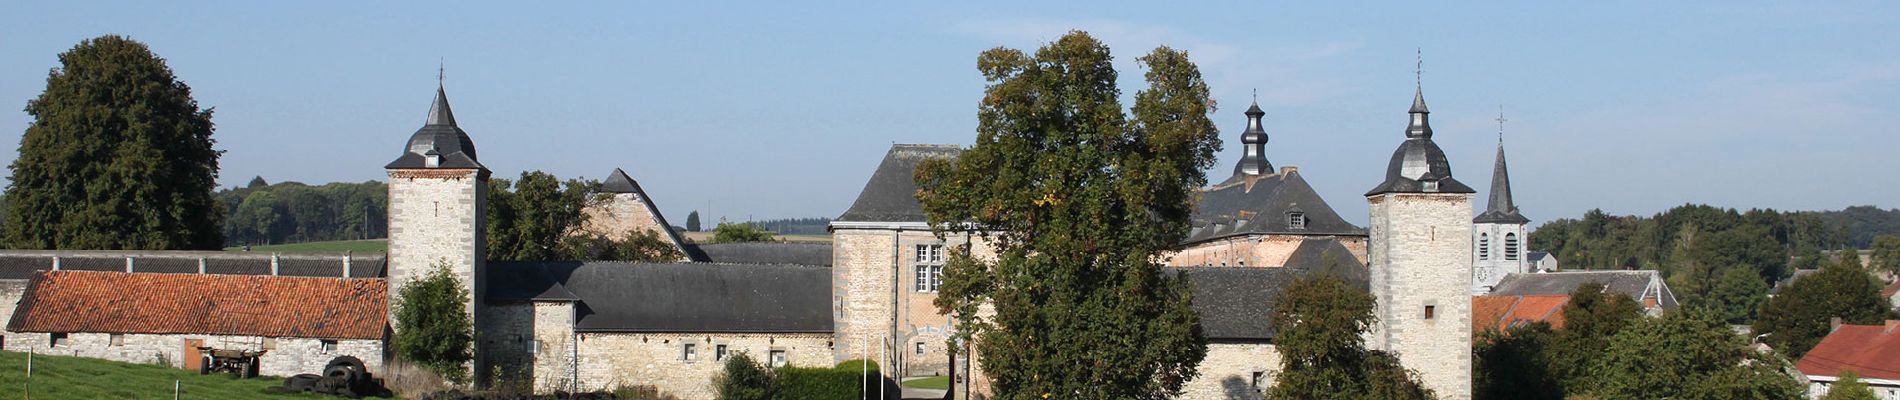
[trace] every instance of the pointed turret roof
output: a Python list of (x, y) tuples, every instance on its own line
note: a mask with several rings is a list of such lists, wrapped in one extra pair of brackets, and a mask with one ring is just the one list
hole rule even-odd
[(1265, 175), (1274, 173), (1274, 168), (1264, 155), (1264, 146), (1270, 138), (1264, 131), (1262, 120), (1264, 113), (1255, 102), (1245, 113), (1248, 119), (1247, 126), (1242, 135), (1243, 151), (1243, 156), (1237, 163), (1234, 170), (1234, 177)]
[(1422, 95), (1422, 88), (1415, 89), (1414, 101), (1408, 113), (1410, 117), (1405, 133), (1406, 138), (1395, 152), (1388, 165), (1386, 180), (1365, 195), (1370, 196), (1386, 193), (1475, 193), (1474, 189), (1454, 179), (1448, 160), (1443, 151), (1432, 141), (1432, 130), (1429, 124), (1429, 113)]
[(1526, 224), (1530, 221), (1520, 214), (1518, 209), (1515, 205), (1512, 197), (1503, 143), (1500, 138), (1497, 152), (1489, 198), (1486, 211), (1473, 219), (1475, 223)]
[[(443, 87), (438, 84), (438, 89), (425, 121), (425, 125), (413, 134), (407, 143), (404, 154), (384, 167), (388, 169), (450, 168), (487, 170), (484, 166), (478, 162), (475, 147), (467, 133), (457, 126)], [(440, 157), (439, 162), (433, 165), (427, 162), (430, 156)]]
[(608, 193), (644, 193), (636, 182), (620, 168), (615, 168), (606, 179), (602, 183), (601, 191)]

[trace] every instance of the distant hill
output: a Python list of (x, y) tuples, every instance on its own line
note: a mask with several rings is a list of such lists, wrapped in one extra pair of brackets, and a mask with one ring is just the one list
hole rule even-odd
[(1900, 209), (1889, 209), (1885, 210), (1872, 206), (1854, 206), (1838, 211), (1800, 212), (1814, 214), (1829, 222), (1846, 230), (1848, 240), (1855, 248), (1864, 249), (1869, 247), (1874, 237), (1881, 235), (1900, 235)]

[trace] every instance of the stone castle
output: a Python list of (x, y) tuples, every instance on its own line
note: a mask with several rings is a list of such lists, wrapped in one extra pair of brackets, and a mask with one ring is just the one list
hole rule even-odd
[[(470, 292), (476, 347), (471, 367), (479, 381), (525, 381), (538, 391), (610, 389), (621, 385), (649, 385), (684, 398), (712, 398), (711, 380), (727, 355), (743, 351), (772, 365), (823, 367), (854, 359), (877, 360), (891, 376), (952, 375), (957, 398), (981, 397), (988, 389), (977, 360), (951, 356), (952, 321), (933, 306), (948, 248), (971, 244), (979, 258), (986, 253), (978, 237), (932, 234), (916, 198), (912, 172), (922, 159), (957, 157), (957, 145), (893, 145), (849, 209), (831, 223), (832, 243), (691, 244), (679, 238), (634, 178), (616, 168), (602, 186), (612, 200), (589, 210), (585, 231), (600, 235), (653, 230), (687, 256), (678, 262), (644, 263), (578, 261), (510, 262), (488, 260), (484, 235), (489, 168), (480, 162), (473, 138), (455, 122), (446, 93), (439, 87), (425, 121), (388, 165), (388, 254), (289, 255), (206, 252), (0, 251), (0, 307), (9, 317), (0, 347), (197, 368), (199, 347), (267, 349), (262, 371), (273, 376), (312, 372), (337, 354), (358, 356), (379, 372), (385, 363), (396, 296), (408, 279), (441, 266), (449, 269)], [(1354, 226), (1335, 212), (1290, 165), (1276, 169), (1266, 158), (1268, 138), (1258, 104), (1248, 108), (1242, 158), (1229, 177), (1203, 190), (1188, 238), (1168, 261), (1169, 273), (1190, 280), (1210, 345), (1198, 378), (1187, 384), (1183, 399), (1256, 398), (1281, 366), (1267, 320), (1274, 296), (1297, 276), (1321, 271), (1338, 274), (1375, 295), (1379, 325), (1367, 336), (1369, 347), (1393, 352), (1445, 399), (1471, 397), (1472, 294), (1486, 292), (1507, 274), (1524, 272), (1524, 220), (1511, 201), (1500, 141), (1490, 206), (1474, 220), (1471, 202), (1476, 191), (1455, 179), (1444, 153), (1434, 142), (1422, 91), (1417, 91), (1404, 135), (1382, 181), (1365, 195), (1371, 211), (1369, 228)], [(215, 297), (199, 291), (204, 287), (239, 288)]]

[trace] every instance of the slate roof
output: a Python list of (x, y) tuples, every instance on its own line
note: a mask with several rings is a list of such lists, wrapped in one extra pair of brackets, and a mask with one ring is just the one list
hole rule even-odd
[[(59, 258), (59, 270), (126, 272), (126, 258), (132, 258), (133, 272), (148, 273), (197, 273), (199, 263), (203, 261), (206, 273), (237, 275), (270, 275), (272, 254), (263, 252), (177, 251), (70, 251), (0, 250), (0, 279), (29, 279), (37, 271), (53, 271), (54, 258)], [(291, 253), (277, 255), (278, 275), (296, 276), (343, 277), (343, 262), (346, 257), (350, 260), (349, 277), (360, 278), (384, 277), (386, 258), (383, 253)]]
[(383, 339), (387, 318), (387, 287), (383, 279), (317, 278), (303, 277), (65, 271), (45, 271), (34, 274), (6, 330), (18, 332), (66, 332), (164, 334), (196, 333), (200, 334), (347, 339)]
[(1795, 367), (1810, 377), (1838, 377), (1842, 371), (1854, 371), (1863, 379), (1900, 380), (1900, 322), (1888, 321), (1883, 325), (1842, 325), (1824, 338), (1798, 361)]
[[(1409, 112), (1412, 116), (1406, 132), (1407, 138), (1394, 153), (1389, 163), (1385, 181), (1365, 194), (1371, 196), (1387, 193), (1475, 193), (1474, 189), (1454, 179), (1447, 158), (1442, 150), (1432, 140), (1432, 130), (1429, 124), (1429, 112), (1425, 106), (1421, 91), (1416, 92), (1413, 105)], [(1429, 190), (1428, 182), (1436, 182), (1436, 190)]]
[[(1269, 327), (1274, 298), (1298, 277), (1314, 273), (1336, 273), (1341, 272), (1299, 268), (1277, 268), (1239, 267), (1225, 268), (1192, 267), (1164, 269), (1165, 273), (1187, 279), (1193, 289), (1192, 308), (1200, 315), (1203, 333), (1209, 340), (1234, 341), (1256, 341), (1271, 340), (1275, 334)], [(1361, 272), (1355, 275), (1341, 275), (1350, 284), (1364, 291), (1369, 284)]]
[(489, 262), (491, 278), (488, 301), (574, 301), (578, 303), (576, 330), (586, 332), (730, 332), (831, 333), (831, 269), (815, 266), (682, 263), (574, 262)]
[[(1203, 189), (1191, 218), (1192, 228), (1184, 244), (1190, 244), (1239, 235), (1262, 234), (1366, 236), (1366, 230), (1347, 222), (1322, 199), (1297, 171), (1290, 171), (1286, 173), (1253, 177), (1239, 176), (1212, 187)], [(1303, 212), (1305, 221), (1304, 229), (1291, 229), (1288, 218), (1290, 212)]]
[(1593, 281), (1603, 283), (1607, 291), (1627, 294), (1634, 300), (1641, 302), (1650, 288), (1652, 281), (1658, 286), (1658, 305), (1664, 309), (1675, 309), (1679, 304), (1667, 284), (1661, 280), (1657, 271), (1646, 270), (1634, 271), (1595, 271), (1528, 273), (1512, 273), (1505, 276), (1488, 295), (1497, 296), (1536, 295), (1567, 295), (1583, 284)]
[(427, 156), (434, 153), (440, 156), (440, 164), (435, 168), (470, 168), (486, 170), (485, 166), (478, 162), (475, 146), (467, 133), (457, 126), (443, 88), (439, 86), (424, 126), (415, 132), (407, 143), (404, 153), (397, 159), (386, 165), (385, 169), (404, 169), (431, 168), (426, 164)]
[(833, 249), (831, 243), (807, 242), (752, 242), (750, 243), (725, 243), (691, 244), (686, 246), (687, 255), (697, 261), (719, 263), (744, 264), (773, 264), (831, 266), (833, 261)]
[(909, 144), (895, 144), (888, 152), (851, 207), (833, 221), (842, 222), (922, 222), (927, 221), (920, 203), (916, 198), (917, 187), (914, 181), (914, 171), (920, 161), (935, 158), (954, 158), (961, 150), (955, 145)]
[(1500, 139), (1498, 146), (1487, 207), (1485, 211), (1473, 219), (1475, 223), (1524, 224), (1529, 223), (1529, 219), (1521, 215), (1518, 208), (1513, 201), (1502, 140)]

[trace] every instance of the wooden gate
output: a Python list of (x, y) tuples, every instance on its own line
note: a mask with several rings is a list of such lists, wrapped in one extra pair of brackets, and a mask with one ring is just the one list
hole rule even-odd
[(204, 358), (200, 351), (199, 347), (204, 345), (204, 340), (200, 339), (184, 339), (183, 359), (181, 364), (184, 369), (194, 371), (200, 370), (203, 366)]

